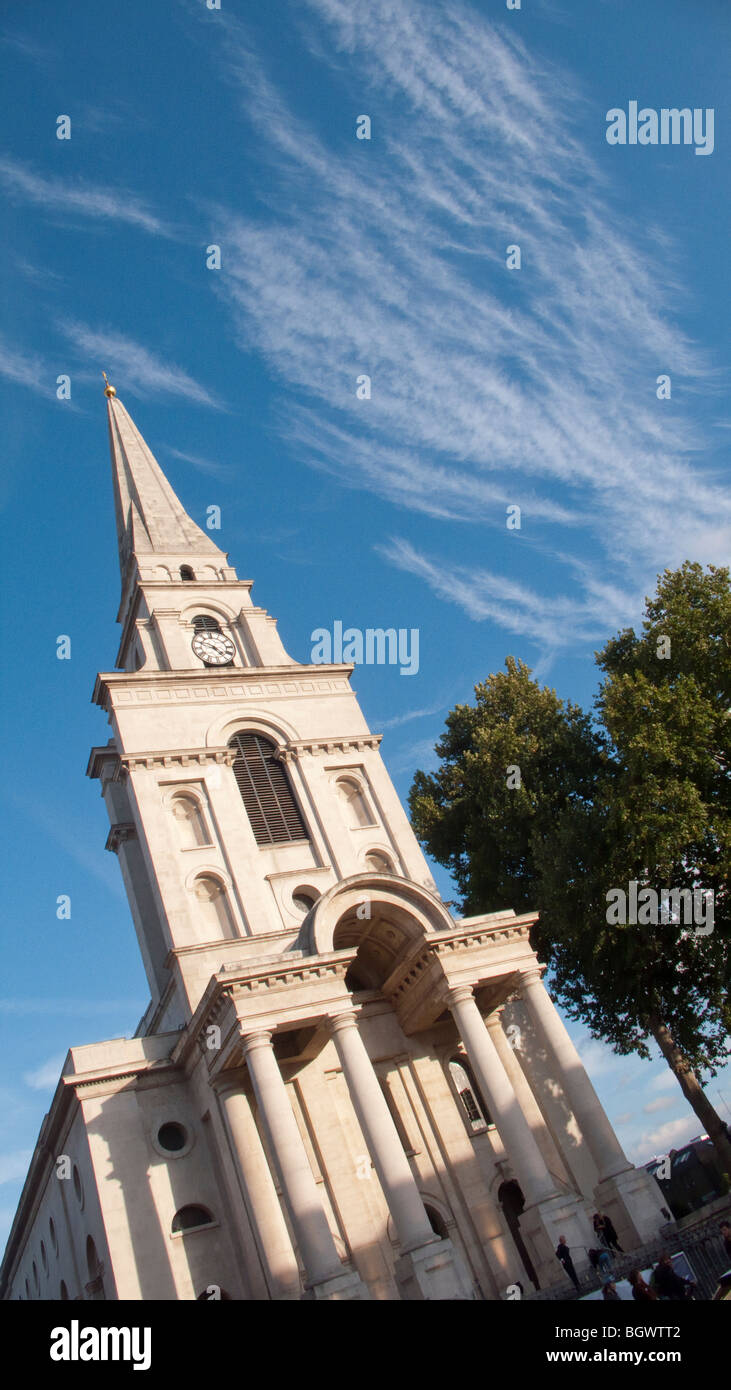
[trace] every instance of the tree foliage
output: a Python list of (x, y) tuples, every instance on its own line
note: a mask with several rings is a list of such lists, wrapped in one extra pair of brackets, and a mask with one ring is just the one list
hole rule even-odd
[[(711, 1074), (729, 1056), (731, 959), (728, 870), (731, 864), (731, 593), (728, 570), (690, 563), (660, 576), (656, 595), (647, 600), (642, 631), (627, 629), (608, 641), (596, 659), (603, 676), (593, 718), (534, 681), (527, 666), (509, 656), (505, 669), (475, 687), (475, 705), (460, 705), (450, 715), (436, 750), (442, 762), (436, 773), (416, 773), (409, 798), (415, 831), (431, 855), (451, 870), (469, 914), (507, 907), (541, 912), (533, 944), (552, 969), (552, 990), (570, 1014), (619, 1052), (648, 1056), (648, 1039), (656, 1039), (709, 1133), (715, 1128), (714, 1113), (689, 1093), (697, 1084), (693, 1072)], [(704, 933), (682, 921), (607, 923), (607, 892), (633, 882), (657, 889), (696, 888), (714, 893), (714, 929)], [(509, 767), (520, 768), (520, 786), (510, 785)]]

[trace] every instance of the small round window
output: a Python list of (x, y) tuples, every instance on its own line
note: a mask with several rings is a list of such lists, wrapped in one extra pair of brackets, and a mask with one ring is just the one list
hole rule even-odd
[(161, 1149), (173, 1153), (178, 1152), (185, 1147), (187, 1140), (187, 1135), (183, 1126), (176, 1122), (166, 1122), (158, 1129), (157, 1140)]
[(310, 911), (316, 900), (316, 895), (307, 889), (302, 889), (293, 893), (292, 897), (292, 901), (295, 908), (304, 914), (306, 914)]

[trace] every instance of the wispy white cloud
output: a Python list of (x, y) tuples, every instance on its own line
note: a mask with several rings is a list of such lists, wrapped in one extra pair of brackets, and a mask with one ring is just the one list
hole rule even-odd
[(643, 1114), (653, 1114), (665, 1109), (674, 1107), (677, 1103), (677, 1096), (667, 1095), (669, 1096), (659, 1096), (646, 1103), (643, 1107)]
[(491, 620), (499, 626), (541, 645), (548, 651), (542, 662), (542, 669), (547, 669), (548, 660), (559, 650), (580, 641), (591, 642), (599, 638), (608, 624), (615, 626), (630, 619), (633, 613), (632, 598), (615, 593), (613, 604), (607, 587), (597, 583), (587, 574), (583, 589), (559, 597), (541, 594), (523, 582), (489, 570), (459, 565), (427, 556), (405, 539), (393, 539), (375, 548), (393, 565), (424, 580), (437, 596), (460, 607), (475, 621)]
[(666, 1152), (671, 1148), (677, 1148), (682, 1146), (701, 1132), (700, 1123), (695, 1115), (691, 1114), (689, 1116), (669, 1121), (644, 1135), (642, 1143), (642, 1150), (649, 1158), (653, 1153), (658, 1154)]
[[(492, 572), (454, 574), (464, 610), (540, 642), (547, 667), (556, 647), (604, 634), (618, 612), (628, 621), (658, 568), (690, 557), (722, 562), (731, 537), (731, 498), (698, 459), (707, 442), (676, 402), (658, 402), (654, 386), (661, 371), (681, 377), (686, 391), (720, 392), (722, 384), (702, 351), (678, 326), (673, 313), (684, 292), (671, 241), (662, 229), (648, 229), (643, 240), (623, 218), (582, 134), (582, 122), (597, 115), (565, 70), (535, 58), (521, 42), (461, 3), (380, 0), (358, 7), (345, 0), (308, 0), (312, 53), (359, 78), (359, 109), (373, 113), (373, 141), (322, 137), (301, 119), (265, 74), (236, 20), (225, 19), (226, 69), (276, 173), (264, 193), (269, 213), (255, 221), (218, 210), (227, 257), (216, 287), (230, 305), (243, 347), (259, 349), (288, 388), (283, 431), (309, 463), (407, 509), (447, 520), (505, 525), (505, 506), (519, 502), (544, 548), (583, 532), (596, 557), (582, 566), (567, 558), (572, 596), (542, 598)], [(508, 271), (504, 252), (514, 242), (522, 247), (523, 269)], [(420, 575), (437, 591), (436, 563), (425, 559)], [(356, 397), (356, 377), (371, 377), (371, 399)]]
[(75, 321), (67, 321), (60, 324), (61, 330), (83, 358), (92, 358), (95, 378), (101, 368), (105, 369), (122, 396), (126, 392), (144, 397), (165, 396), (182, 397), (190, 401), (217, 409), (224, 409), (223, 404), (216, 395), (194, 380), (185, 370), (159, 358), (138, 342), (114, 330), (96, 329)]
[(0, 1154), (0, 1185), (13, 1181), (24, 1178), (27, 1172), (28, 1166), (32, 1157), (32, 1150), (17, 1150), (4, 1154)]
[(55, 384), (55, 380), (37, 355), (28, 355), (0, 336), (0, 375), (11, 381), (37, 391), (46, 396), (52, 396)]
[(381, 721), (376, 719), (374, 723), (381, 730), (398, 727), (406, 723), (439, 713), (446, 708), (445, 702), (441, 702), (424, 708), (414, 709)]
[(184, 462), (188, 463), (201, 473), (221, 479), (230, 477), (231, 470), (226, 465), (179, 450), (170, 446), (166, 446), (164, 451), (169, 455)]
[(93, 185), (69, 178), (46, 177), (33, 171), (18, 161), (6, 157), (0, 159), (0, 180), (4, 185), (11, 199), (41, 206), (46, 212), (65, 213), (104, 221), (125, 223), (157, 236), (172, 237), (175, 233), (134, 194), (128, 190)]
[(26, 1085), (35, 1090), (47, 1090), (56, 1086), (65, 1060), (66, 1053), (58, 1053), (32, 1071), (23, 1074), (23, 1079)]

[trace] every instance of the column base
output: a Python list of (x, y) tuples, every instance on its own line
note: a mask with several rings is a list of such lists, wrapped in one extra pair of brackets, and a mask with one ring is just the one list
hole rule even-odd
[(583, 1199), (572, 1194), (566, 1194), (550, 1197), (525, 1209), (519, 1218), (519, 1225), (532, 1259), (541, 1288), (571, 1283), (555, 1253), (561, 1235), (565, 1236), (576, 1272), (580, 1275), (589, 1268), (588, 1249), (594, 1247), (598, 1241), (593, 1229), (588, 1209)]
[(302, 1301), (312, 1300), (319, 1301), (363, 1301), (370, 1300), (371, 1295), (367, 1287), (356, 1273), (347, 1271), (310, 1287), (302, 1296)]
[(394, 1273), (401, 1298), (405, 1301), (471, 1301), (476, 1299), (475, 1289), (462, 1259), (448, 1238), (418, 1247), (399, 1257), (395, 1262)]
[(632, 1167), (626, 1171), (601, 1181), (594, 1190), (597, 1210), (608, 1215), (616, 1228), (619, 1243), (625, 1251), (657, 1239), (668, 1219), (663, 1213), (664, 1199), (658, 1184), (645, 1170)]

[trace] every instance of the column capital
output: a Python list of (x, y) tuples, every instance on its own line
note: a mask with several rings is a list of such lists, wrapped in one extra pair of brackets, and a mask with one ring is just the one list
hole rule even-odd
[(239, 1074), (231, 1072), (224, 1072), (212, 1079), (211, 1084), (214, 1091), (222, 1100), (226, 1100), (231, 1094), (239, 1093), (243, 1094), (246, 1083), (246, 1073)]
[(326, 1017), (325, 1024), (328, 1033), (332, 1036), (347, 1029), (357, 1029), (357, 1017), (354, 1009), (351, 1008)]
[(451, 986), (447, 991), (447, 1003), (448, 1007), (465, 1002), (474, 1001), (473, 987), (465, 984), (455, 986)]
[(545, 967), (540, 965), (536, 965), (521, 973), (518, 986), (518, 992), (521, 993), (522, 989), (533, 985), (542, 983)]
[(251, 1052), (264, 1048), (271, 1048), (272, 1040), (272, 1032), (262, 1029), (242, 1034), (241, 1040), (244, 1057), (248, 1057)]
[(501, 1017), (504, 1006), (500, 1005), (489, 1014), (485, 1016), (485, 1022), (488, 1029), (502, 1031), (502, 1026)]

